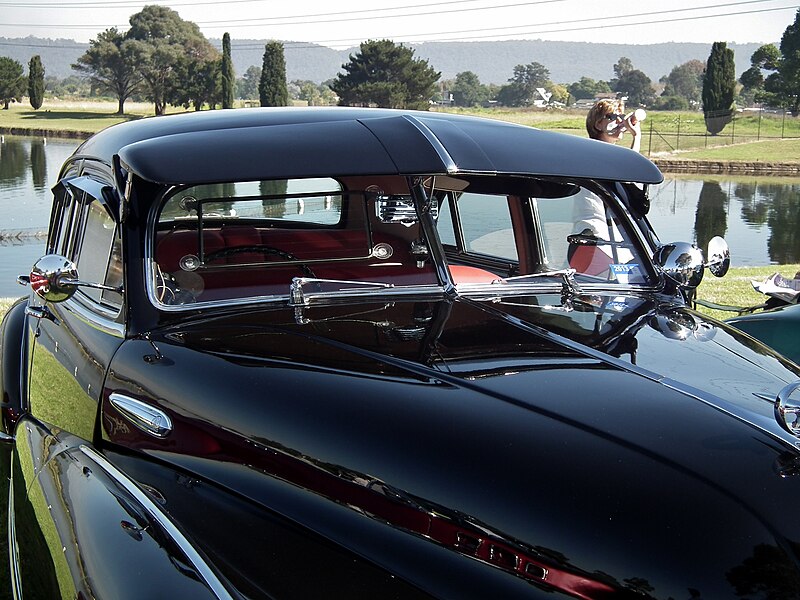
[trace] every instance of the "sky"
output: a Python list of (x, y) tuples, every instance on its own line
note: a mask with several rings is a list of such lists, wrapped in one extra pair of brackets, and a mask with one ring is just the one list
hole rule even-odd
[(407, 44), (431, 41), (471, 41), (531, 39), (630, 44), (648, 44), (670, 42), (778, 43), (787, 26), (794, 22), (800, 0), (743, 0), (728, 2), (709, 0), (647, 0), (612, 2), (588, 0), (359, 0), (153, 0), (145, 3), (132, 0), (0, 0), (0, 37), (19, 38), (30, 36), (87, 42), (112, 25), (123, 31), (127, 29), (129, 17), (147, 4), (160, 4), (175, 10), (185, 20), (195, 22), (207, 38), (220, 38), (227, 31), (233, 40), (270, 39), (318, 44), (338, 49), (352, 47), (367, 39), (388, 39)]

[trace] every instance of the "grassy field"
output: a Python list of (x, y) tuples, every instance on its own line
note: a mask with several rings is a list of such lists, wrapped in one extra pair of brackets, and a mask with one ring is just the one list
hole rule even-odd
[[(642, 153), (653, 157), (674, 154), (683, 158), (716, 160), (800, 162), (800, 118), (779, 114), (737, 113), (734, 120), (717, 136), (707, 134), (703, 117), (700, 112), (670, 112), (650, 111), (643, 125)], [(46, 99), (44, 106), (36, 112), (27, 104), (12, 104), (9, 110), (0, 110), (0, 131), (21, 130), (44, 132), (54, 137), (56, 132), (72, 135), (92, 133), (120, 122), (153, 116), (153, 104), (126, 102), (124, 116), (115, 115), (117, 102), (85, 101), (66, 102)], [(585, 137), (585, 110), (562, 110), (483, 108), (465, 109), (437, 107), (437, 111), (479, 116), (577, 135)], [(181, 108), (169, 107), (171, 113), (184, 112)]]

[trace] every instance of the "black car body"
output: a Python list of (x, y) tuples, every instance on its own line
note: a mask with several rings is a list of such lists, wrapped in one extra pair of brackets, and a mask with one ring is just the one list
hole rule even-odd
[[(688, 244), (661, 244), (647, 222), (647, 185), (661, 181), (659, 170), (639, 154), (611, 145), (493, 121), (428, 113), (340, 108), (219, 111), (144, 120), (110, 128), (85, 142), (64, 166), (54, 199), (47, 254), (22, 281), (33, 289), (8, 312), (2, 326), (3, 421), (13, 449), (9, 520), (12, 584), (19, 597), (122, 598), (495, 597), (662, 598), (795, 597), (800, 594), (800, 530), (790, 513), (800, 494), (800, 455), (795, 420), (799, 368), (753, 339), (688, 309), (686, 299), (703, 274), (702, 252)], [(728, 267), (727, 253), (717, 245), (709, 264), (718, 275)], [(601, 209), (594, 217), (583, 214), (588, 204)]]

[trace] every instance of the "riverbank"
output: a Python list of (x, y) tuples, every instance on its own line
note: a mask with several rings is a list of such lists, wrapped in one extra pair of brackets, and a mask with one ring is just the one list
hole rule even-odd
[(788, 176), (800, 176), (800, 162), (787, 163), (759, 161), (709, 160), (672, 158), (664, 157), (654, 157), (650, 159), (665, 173), (687, 174), (710, 174)]

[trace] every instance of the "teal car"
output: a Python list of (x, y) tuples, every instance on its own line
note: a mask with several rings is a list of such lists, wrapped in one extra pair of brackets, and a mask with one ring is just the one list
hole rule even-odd
[(776, 308), (765, 311), (739, 316), (726, 320), (726, 322), (736, 327), (776, 350), (796, 363), (800, 363), (800, 337), (797, 330), (800, 326), (800, 304), (787, 304)]

